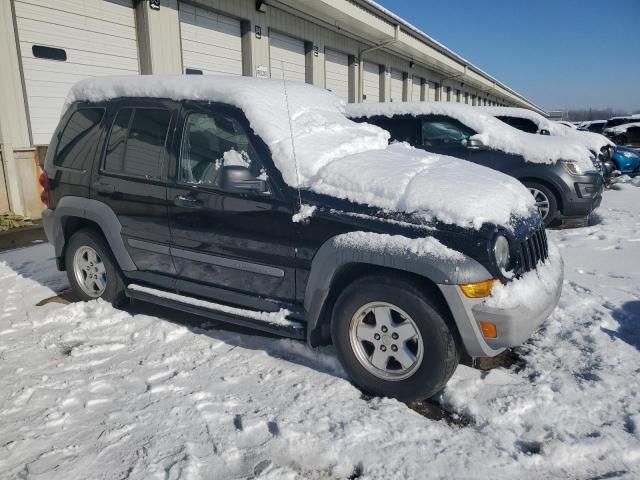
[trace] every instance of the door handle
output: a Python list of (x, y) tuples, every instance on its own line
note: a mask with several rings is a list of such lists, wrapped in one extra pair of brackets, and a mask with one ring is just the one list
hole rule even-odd
[(185, 208), (190, 208), (195, 209), (203, 207), (203, 202), (191, 196), (183, 195), (177, 195), (174, 200), (174, 205)]
[(108, 195), (115, 193), (115, 189), (114, 185), (104, 183), (100, 182), (96, 182), (92, 185), (98, 193)]

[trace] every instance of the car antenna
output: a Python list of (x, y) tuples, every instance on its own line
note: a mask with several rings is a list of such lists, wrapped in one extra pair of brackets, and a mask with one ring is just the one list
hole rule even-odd
[(302, 205), (300, 185), (300, 179), (294, 138), (293, 129), (292, 119), (290, 109), (289, 100), (286, 81), (285, 78), (285, 74), (284, 63), (280, 59), (282, 76), (283, 86), (285, 97), (286, 106), (291, 138), (292, 150), (294, 162), (296, 177), (296, 186), (298, 195), (299, 207), (299, 211), (303, 210), (302, 209)]

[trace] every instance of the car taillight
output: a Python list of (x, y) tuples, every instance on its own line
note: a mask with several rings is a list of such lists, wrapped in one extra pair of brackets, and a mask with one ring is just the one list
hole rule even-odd
[(47, 173), (43, 171), (39, 177), (39, 183), (43, 189), (40, 196), (42, 202), (48, 209), (49, 205), (49, 191), (50, 187)]

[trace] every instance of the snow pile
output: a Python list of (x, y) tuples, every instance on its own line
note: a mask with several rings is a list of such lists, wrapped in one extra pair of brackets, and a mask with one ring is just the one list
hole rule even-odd
[(603, 135), (593, 132), (581, 131), (558, 122), (552, 121), (531, 110), (513, 107), (478, 107), (482, 111), (494, 116), (499, 116), (501, 115), (527, 119), (531, 121), (537, 125), (539, 130), (547, 130), (553, 136), (564, 137), (572, 141), (581, 143), (592, 152), (600, 152), (601, 148), (615, 145), (610, 140)]
[[(380, 208), (422, 214), (455, 224), (481, 226), (482, 222), (491, 222), (508, 226), (513, 216), (529, 216), (533, 210), (533, 200), (527, 190), (516, 180), (500, 173), (457, 159), (427, 153), (405, 145), (388, 146), (389, 133), (377, 127), (349, 120), (344, 114), (344, 102), (327, 91), (297, 82), (286, 82), (286, 96), (283, 82), (244, 77), (192, 76), (124, 76), (86, 79), (75, 85), (67, 96), (66, 106), (76, 101), (97, 101), (120, 97), (158, 97), (178, 100), (187, 99), (226, 103), (242, 108), (255, 132), (265, 141), (271, 152), (275, 163), (287, 184)], [(292, 125), (294, 147), (288, 118)]]
[(536, 306), (542, 297), (541, 293), (545, 292), (548, 296), (556, 292), (563, 279), (563, 262), (559, 250), (553, 241), (548, 241), (549, 251), (549, 256), (545, 262), (539, 263), (536, 269), (526, 273), (521, 277), (504, 284), (499, 283), (494, 286), (490, 297), (484, 302), (487, 307), (510, 309), (518, 307), (523, 307), (533, 311), (541, 310)]
[(346, 113), (352, 118), (377, 116), (412, 115), (446, 115), (456, 119), (478, 133), (470, 138), (479, 140), (490, 148), (521, 156), (528, 162), (553, 164), (559, 160), (572, 160), (579, 164), (584, 171), (593, 170), (592, 155), (585, 146), (577, 142), (569, 142), (564, 139), (546, 136), (534, 136), (518, 130), (510, 126), (490, 115), (481, 111), (477, 107), (445, 102), (394, 102), (390, 103), (348, 104)]
[(412, 239), (399, 235), (380, 234), (369, 232), (350, 232), (336, 237), (336, 245), (349, 248), (361, 249), (383, 253), (392, 253), (398, 255), (404, 255), (410, 253), (422, 256), (428, 256), (440, 259), (455, 260), (463, 260), (465, 255), (446, 246), (433, 237), (428, 237)]
[(299, 223), (304, 221), (313, 216), (313, 214), (317, 207), (313, 205), (302, 204), (298, 212), (292, 216), (292, 221), (295, 223)]
[(624, 133), (626, 133), (627, 130), (632, 127), (640, 127), (640, 122), (634, 122), (632, 123), (622, 124), (622, 125), (611, 127), (605, 129), (604, 132), (616, 135)]

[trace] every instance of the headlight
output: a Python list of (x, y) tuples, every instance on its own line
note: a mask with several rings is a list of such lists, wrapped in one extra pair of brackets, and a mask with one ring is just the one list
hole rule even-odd
[(625, 157), (630, 159), (638, 157), (638, 155), (634, 153), (627, 151), (619, 151), (619, 153)]
[(509, 243), (506, 237), (499, 235), (496, 239), (494, 245), (494, 255), (498, 268), (504, 273), (509, 265), (510, 261), (510, 248)]
[(581, 168), (578, 164), (577, 162), (573, 161), (566, 160), (562, 160), (561, 162), (565, 169), (572, 175), (582, 175), (583, 173), (582, 169)]

